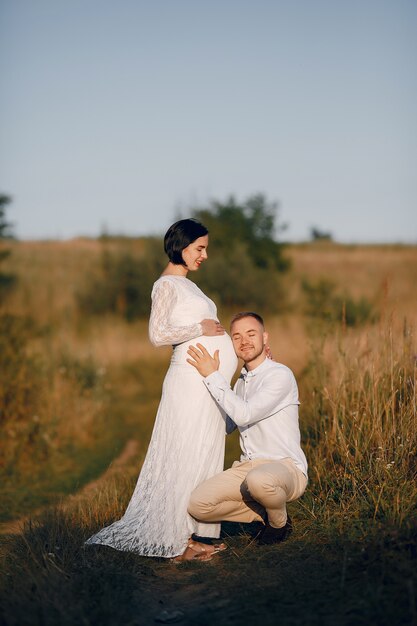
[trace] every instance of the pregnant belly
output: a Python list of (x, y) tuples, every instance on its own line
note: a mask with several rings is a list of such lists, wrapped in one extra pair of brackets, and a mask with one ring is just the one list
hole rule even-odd
[(193, 366), (187, 363), (186, 359), (190, 357), (187, 352), (190, 345), (196, 346), (197, 343), (203, 344), (212, 357), (216, 350), (219, 350), (220, 364), (220, 372), (224, 375), (227, 380), (230, 380), (236, 370), (238, 362), (230, 336), (227, 334), (219, 336), (200, 336), (178, 345), (174, 349), (171, 361), (171, 365), (185, 366), (194, 370)]

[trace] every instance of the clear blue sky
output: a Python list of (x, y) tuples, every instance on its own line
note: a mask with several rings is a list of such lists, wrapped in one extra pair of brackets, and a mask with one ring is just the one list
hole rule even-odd
[(14, 197), (9, 213), (21, 238), (67, 237), (99, 234), (105, 224), (109, 231), (134, 235), (164, 232), (177, 215), (187, 216), (190, 206), (234, 194), (239, 201), (258, 191), (281, 203), (281, 220), (290, 223), (285, 237), (292, 240), (308, 239), (311, 225), (333, 233), (337, 240), (347, 242), (417, 242), (417, 3), (413, 0), (148, 0), (2, 0), (0, 7), (0, 77), (2, 92), (0, 107), (0, 190)]

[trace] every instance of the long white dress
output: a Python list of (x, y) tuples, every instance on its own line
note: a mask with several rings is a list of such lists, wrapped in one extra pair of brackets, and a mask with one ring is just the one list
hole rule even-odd
[(124, 516), (87, 540), (86, 544), (104, 544), (119, 550), (131, 551), (144, 556), (171, 557), (182, 554), (192, 533), (208, 537), (219, 538), (220, 524), (199, 523), (187, 513), (188, 500), (192, 490), (200, 483), (223, 470), (225, 438), (225, 417), (207, 390), (198, 371), (186, 362), (188, 347), (198, 342), (206, 346), (211, 355), (218, 348), (220, 352), (220, 370), (229, 382), (238, 365), (230, 337), (226, 334), (212, 337), (202, 336), (201, 319), (217, 319), (216, 305), (187, 277), (164, 275), (155, 282), (152, 292), (152, 306), (149, 328), (150, 339), (154, 345), (174, 345), (173, 352), (169, 368), (163, 383), (162, 394), (149, 447), (133, 494)]

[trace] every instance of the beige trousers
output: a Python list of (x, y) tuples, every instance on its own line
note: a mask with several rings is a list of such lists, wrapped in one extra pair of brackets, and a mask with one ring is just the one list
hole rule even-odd
[(281, 460), (257, 459), (250, 461), (235, 461), (231, 468), (202, 483), (192, 492), (188, 509), (189, 514), (201, 522), (217, 522), (224, 521), (243, 522), (264, 521), (267, 515), (269, 524), (277, 528), (284, 526), (287, 520), (286, 503), (295, 500), (301, 496), (305, 490), (307, 483), (307, 478), (290, 457)]

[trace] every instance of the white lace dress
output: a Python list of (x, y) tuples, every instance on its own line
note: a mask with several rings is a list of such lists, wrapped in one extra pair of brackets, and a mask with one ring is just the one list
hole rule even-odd
[(216, 306), (194, 283), (185, 277), (165, 275), (155, 282), (152, 293), (152, 306), (149, 328), (150, 339), (154, 345), (173, 345), (174, 349), (169, 368), (163, 383), (161, 398), (148, 451), (133, 494), (124, 516), (89, 539), (86, 544), (101, 544), (147, 556), (172, 557), (183, 553), (191, 534), (217, 538), (220, 531), (220, 524), (197, 523), (187, 512), (190, 493), (198, 484), (223, 470), (225, 437), (225, 417), (207, 390), (199, 373), (186, 361), (188, 345), (203, 343), (212, 355), (217, 348), (220, 352), (220, 370), (229, 381), (237, 367), (237, 360), (229, 335), (210, 337), (202, 336), (201, 319), (217, 319)]

